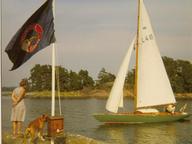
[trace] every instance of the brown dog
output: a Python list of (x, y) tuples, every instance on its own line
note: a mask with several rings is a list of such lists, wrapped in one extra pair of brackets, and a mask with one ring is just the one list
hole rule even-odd
[(47, 115), (41, 115), (41, 116), (34, 120), (30, 122), (28, 126), (25, 131), (24, 137), (23, 144), (26, 144), (27, 137), (31, 138), (30, 139), (30, 143), (33, 142), (36, 137), (36, 133), (38, 137), (43, 141), (45, 141), (45, 139), (43, 137), (43, 130), (45, 123), (46, 121), (47, 123), (48, 117)]

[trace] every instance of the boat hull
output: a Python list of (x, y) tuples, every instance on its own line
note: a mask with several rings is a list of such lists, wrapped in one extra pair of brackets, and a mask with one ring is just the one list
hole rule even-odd
[(178, 113), (180, 112), (173, 114), (167, 113), (161, 112), (163, 113), (121, 113), (117, 114), (107, 113), (97, 113), (93, 115), (98, 121), (106, 123), (125, 123), (148, 123), (165, 122), (170, 122), (182, 120), (190, 116), (190, 114), (184, 113)]

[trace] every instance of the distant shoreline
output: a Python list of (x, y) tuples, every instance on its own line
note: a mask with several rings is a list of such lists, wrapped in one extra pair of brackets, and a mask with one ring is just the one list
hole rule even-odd
[[(93, 98), (104, 99), (108, 98), (110, 92), (106, 90), (96, 89), (91, 90), (83, 91), (84, 90), (79, 91), (61, 92), (60, 93), (61, 98), (64, 99), (76, 99)], [(36, 91), (32, 92), (27, 92), (26, 97), (29, 98), (50, 98), (51, 96), (51, 91), (43, 91), (37, 92), (39, 91)], [(192, 99), (192, 93), (177, 93), (175, 95), (177, 99)], [(127, 90), (124, 90), (124, 97), (127, 98), (133, 98), (133, 93)], [(2, 96), (11, 96), (12, 91), (2, 91)], [(56, 97), (58, 97), (58, 94), (56, 90)]]

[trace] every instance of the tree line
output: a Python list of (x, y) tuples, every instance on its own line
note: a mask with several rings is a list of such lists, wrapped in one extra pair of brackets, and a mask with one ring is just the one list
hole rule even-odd
[[(88, 71), (86, 70), (81, 69), (79, 72), (75, 72), (71, 70), (67, 70), (66, 68), (60, 66), (56, 66), (56, 90), (58, 87), (60, 91), (72, 91), (81, 90), (85, 88), (98, 89), (110, 89), (112, 86), (115, 79), (115, 75), (109, 72), (107, 72), (105, 68), (102, 68), (99, 72), (96, 80), (95, 80), (90, 76)], [(173, 90), (176, 93), (191, 93), (192, 91), (192, 65), (189, 61), (179, 60), (175, 60), (171, 58), (167, 57), (162, 57), (168, 76)], [(28, 78), (29, 88), (30, 91), (36, 91), (51, 90), (51, 76), (52, 70), (51, 65), (44, 65), (36, 64), (30, 71), (30, 77)], [(134, 69), (132, 69), (132, 70), (128, 72), (125, 83), (125, 87), (129, 89), (133, 90), (134, 84)]]
[(191, 93), (192, 91), (192, 65), (189, 61), (179, 60), (175, 60), (171, 58), (167, 57), (163, 57), (163, 61), (169, 78), (173, 91), (177, 93), (184, 93), (186, 92)]
[[(58, 87), (60, 91), (72, 91), (81, 90), (84, 88), (104, 88), (103, 85), (107, 84), (105, 83), (113, 82), (116, 76), (106, 71), (105, 68), (102, 68), (98, 75), (98, 80), (92, 80), (94, 79), (90, 76), (88, 71), (86, 70), (81, 69), (79, 72), (75, 72), (71, 70), (67, 70), (67, 69), (60, 66), (56, 66), (55, 69), (56, 75), (55, 79), (56, 83), (56, 90), (58, 90)], [(52, 73), (52, 69), (51, 65), (44, 65), (36, 64), (30, 71), (30, 77), (26, 79), (28, 79), (28, 86), (30, 91), (36, 91), (51, 90)]]
[[(171, 84), (172, 90), (173, 88), (174, 93), (192, 93), (192, 63), (188, 62), (190, 61), (180, 60), (175, 60), (172, 58), (171, 58), (164, 56), (162, 59), (164, 63), (167, 74), (168, 74), (169, 80)], [(134, 69), (128, 73), (127, 81), (131, 86), (131, 88), (133, 88), (134, 82)]]
[[(81, 70), (77, 73), (71, 70), (67, 70), (67, 69), (60, 66), (57, 66), (55, 67), (56, 75), (55, 79), (56, 83), (56, 87), (58, 87), (60, 91), (69, 91), (80, 90), (84, 88), (82, 87), (93, 87), (94, 85), (94, 80), (89, 75), (88, 71), (86, 70)], [(30, 71), (30, 76), (28, 79), (29, 87), (31, 91), (35, 90), (39, 91), (46, 90), (51, 90), (52, 71), (52, 69), (51, 65), (42, 65), (36, 64)]]

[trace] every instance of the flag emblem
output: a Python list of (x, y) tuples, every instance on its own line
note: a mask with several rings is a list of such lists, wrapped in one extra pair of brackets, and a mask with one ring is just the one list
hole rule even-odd
[(21, 46), (22, 50), (27, 51), (25, 52), (31, 53), (36, 49), (42, 37), (43, 31), (43, 29), (41, 25), (39, 24), (31, 24), (33, 25), (29, 25), (23, 33), (21, 37)]

